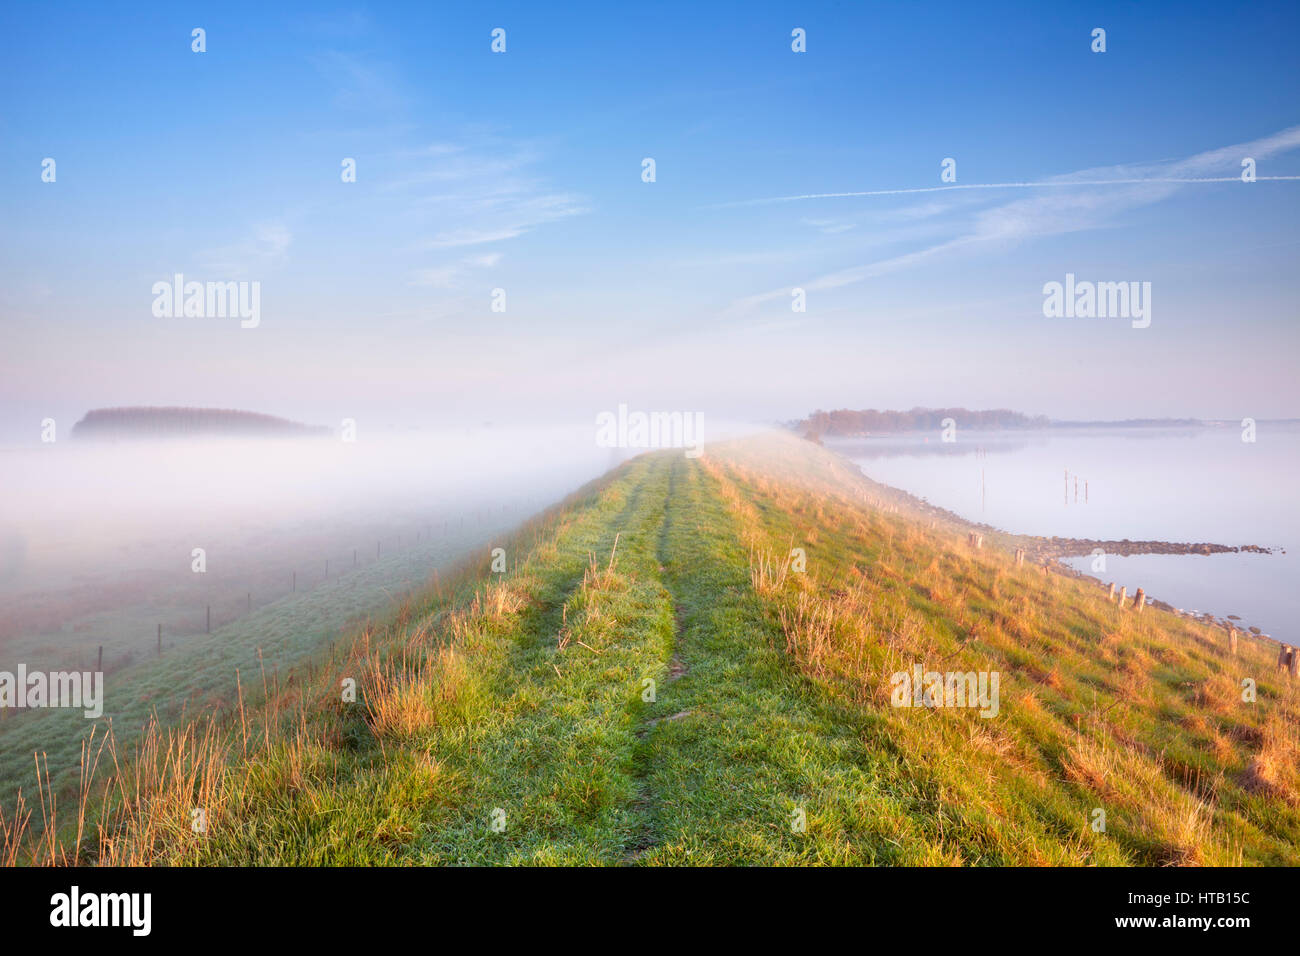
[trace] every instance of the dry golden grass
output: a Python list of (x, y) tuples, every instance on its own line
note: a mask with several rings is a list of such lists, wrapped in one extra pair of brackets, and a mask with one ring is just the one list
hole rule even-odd
[[(988, 540), (980, 551), (893, 503), (810, 481), (760, 484), (750, 448), (714, 455), (709, 468), (727, 490), (750, 551), (750, 582), (779, 624), (787, 653), (808, 675), (849, 701), (879, 710), (890, 726), (934, 767), (951, 765), (953, 787), (980, 780), (993, 792), (1006, 789), (1002, 813), (1014, 813), (1016, 780), (1034, 779), (1120, 815), (1111, 825), (1130, 831), (1156, 862), (1179, 865), (1241, 862), (1239, 837), (1243, 798), (1250, 794), (1281, 806), (1296, 805), (1300, 688), (1275, 671), (1275, 648), (1243, 637), (1237, 657), (1228, 654), (1226, 636), (1154, 608), (1140, 615), (1107, 601), (1104, 589), (1036, 565), (1015, 565), (1013, 557)], [(951, 713), (928, 717), (929, 735), (889, 707), (888, 676), (917, 662), (935, 668), (1001, 672), (1004, 714), (995, 732), (976, 725), (955, 736), (939, 729), (953, 722)], [(797, 590), (790, 588), (768, 551), (777, 540), (803, 544), (803, 522), (808, 515), (830, 530)], [(1258, 705), (1244, 703), (1242, 682), (1249, 675), (1261, 685)], [(788, 443), (779, 453), (794, 471), (803, 450)], [(826, 471), (827, 480), (863, 484), (860, 477)]]

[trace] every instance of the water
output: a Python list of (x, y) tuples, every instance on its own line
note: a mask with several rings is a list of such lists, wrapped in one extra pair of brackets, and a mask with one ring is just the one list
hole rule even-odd
[(1294, 546), (1300, 541), (1300, 517), (1294, 480), (1300, 460), (1300, 425), (1259, 423), (1255, 443), (1243, 442), (1239, 427), (1096, 429), (980, 433), (959, 431), (955, 443), (942, 443), (937, 436), (912, 435), (832, 441), (829, 445), (854, 460), (873, 479), (907, 491), (974, 521), (981, 521), (1010, 532), (1048, 536), (1256, 545), (1284, 549), (1286, 553), (1259, 554), (1106, 556), (1104, 570), (1094, 570), (1091, 556), (1066, 560), (1072, 567), (1133, 591), (1138, 587), (1178, 608), (1226, 617), (1233, 614), (1277, 639), (1294, 643), (1300, 638), (1300, 595)]

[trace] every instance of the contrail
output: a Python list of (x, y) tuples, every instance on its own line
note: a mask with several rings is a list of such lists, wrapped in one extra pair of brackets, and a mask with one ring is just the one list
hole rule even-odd
[[(820, 199), (845, 198), (931, 193), (954, 190), (999, 189), (1019, 189), (1053, 187), (1122, 185), (1157, 183), (1181, 184), (1243, 182), (1239, 176), (1176, 178), (1142, 178), (1122, 179), (989, 183), (979, 184), (952, 184), (937, 186), (798, 195), (738, 201), (718, 204), (709, 208), (719, 208)], [(1255, 181), (1289, 181), (1300, 180), (1298, 175), (1284, 176), (1257, 176)]]

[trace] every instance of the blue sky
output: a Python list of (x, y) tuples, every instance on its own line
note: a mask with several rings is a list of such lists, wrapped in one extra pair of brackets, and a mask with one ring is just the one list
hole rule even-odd
[[(612, 6), (254, 4), (188, 5), (7, 7), (0, 17), (0, 245), (0, 427), (21, 438), (45, 415), (74, 420), (90, 406), (191, 403), (248, 408), (329, 423), (346, 416), (395, 423), (589, 417), (620, 402), (744, 418), (793, 418), (816, 407), (1004, 406), (1066, 418), (1300, 416), (1296, 368), (1300, 186), (1300, 164), (1296, 5), (1136, 5), (752, 4)], [(152, 284), (179, 271), (191, 279), (260, 281), (263, 318), (255, 330), (226, 319), (158, 319), (150, 311)], [(1071, 272), (1083, 279), (1152, 283), (1152, 322), (1044, 318), (1042, 286)], [(945, 157), (956, 159), (957, 185), (1052, 184), (796, 200), (792, 197), (938, 187)], [(1255, 156), (1259, 182), (1201, 182), (1238, 176), (1241, 156)], [(357, 183), (340, 182), (342, 158), (356, 158)], [(807, 30), (807, 53), (790, 51), (792, 28)], [(190, 51), (192, 28), (206, 29), (207, 52)], [(42, 158), (57, 160), (57, 182), (41, 182)], [(506, 313), (490, 311), (492, 288), (506, 289)], [(489, 50), (494, 27), (506, 29), (506, 53)], [(1090, 51), (1093, 28), (1107, 30), (1105, 54)], [(792, 288), (806, 289), (807, 311), (791, 311)], [(642, 158), (655, 158), (656, 182), (641, 181)]]

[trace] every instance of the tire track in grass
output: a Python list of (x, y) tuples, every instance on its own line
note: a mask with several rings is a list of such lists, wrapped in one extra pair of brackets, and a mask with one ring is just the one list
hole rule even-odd
[(750, 586), (747, 560), (738, 525), (713, 480), (698, 463), (681, 457), (671, 459), (672, 477), (659, 544), (664, 587), (672, 597), (679, 622), (675, 651), (683, 671), (656, 708), (659, 719), (643, 737), (646, 766), (644, 785), (652, 822), (652, 837), (633, 861), (645, 865), (833, 863), (877, 861), (879, 842), (863, 832), (863, 822), (882, 801), (879, 790), (862, 768), (868, 763), (861, 738), (848, 716), (819, 696), (785, 659), (780, 638)]
[[(655, 509), (660, 492), (654, 471), (635, 463), (537, 548), (530, 548), (521, 570), (529, 603), (516, 619), (490, 629), (464, 657), (478, 685), (471, 707), (455, 720), (399, 747), (428, 752), (448, 785), (435, 792), (411, 825), (416, 837), (395, 853), (402, 861), (423, 864), (596, 864), (618, 860), (629, 823), (625, 821), (624, 782), (631, 748), (625, 728), (628, 685), (606, 671), (640, 669), (637, 660), (651, 651), (619, 631), (606, 646), (557, 648), (567, 605), (569, 626), (576, 622), (573, 607), (583, 591), (590, 553), (602, 564), (619, 532), (619, 562), (629, 569), (615, 592), (600, 597), (628, 603), (616, 606), (616, 616), (634, 638), (647, 630), (640, 621), (648, 606), (637, 581), (646, 562), (636, 543), (644, 514)], [(494, 831), (489, 824), (498, 808), (504, 813), (502, 831)], [(610, 502), (611, 488), (619, 489), (621, 502)]]
[[(656, 678), (655, 699), (650, 710), (658, 715), (645, 718), (636, 732), (637, 741), (633, 755), (633, 775), (636, 782), (636, 795), (633, 805), (633, 813), (638, 822), (632, 842), (623, 858), (624, 863), (635, 863), (658, 843), (659, 836), (659, 810), (657, 794), (648, 779), (653, 751), (649, 738), (660, 723), (682, 719), (687, 711), (664, 712), (673, 699), (669, 688), (688, 671), (682, 656), (682, 641), (684, 625), (684, 610), (664, 576), (669, 560), (669, 531), (670, 513), (679, 475), (675, 467), (667, 464), (668, 479), (656, 537), (657, 580), (672, 609), (673, 633), (671, 656), (663, 680)], [(670, 694), (666, 699), (660, 700), (660, 691)]]
[[(558, 553), (524, 569), (538, 580), (532, 594), (539, 602), (499, 639), (488, 707), (445, 751), (448, 768), (466, 785), (449, 810), (437, 814), (425, 859), (485, 863), (619, 863), (648, 827), (638, 797), (636, 737), (646, 706), (640, 699), (643, 676), (662, 677), (671, 651), (671, 611), (657, 573), (656, 545), (668, 486), (668, 469), (655, 455), (630, 464), (624, 500), (561, 536)], [(502, 833), (489, 832), (485, 820), (495, 806), (504, 809), (509, 820)], [(596, 561), (588, 581), (589, 552)]]

